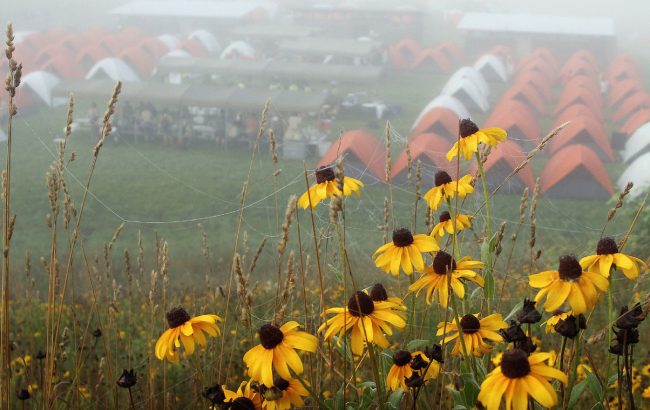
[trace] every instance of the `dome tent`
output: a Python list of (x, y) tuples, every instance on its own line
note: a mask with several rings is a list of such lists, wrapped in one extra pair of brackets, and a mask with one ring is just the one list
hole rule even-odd
[(329, 149), (321, 159), (317, 167), (326, 166), (334, 164), (339, 156), (344, 156), (345, 175), (359, 179), (364, 182), (371, 182), (383, 181), (385, 178), (385, 163), (386, 153), (385, 146), (381, 143), (370, 133), (360, 130), (353, 130), (345, 133), (338, 139), (332, 143)]
[(411, 132), (411, 135), (414, 136), (423, 133), (434, 133), (442, 136), (451, 141), (455, 141), (457, 137), (459, 124), (459, 117), (454, 112), (447, 108), (441, 107), (435, 107), (425, 114)]
[(464, 79), (468, 79), (473, 83), (483, 96), (488, 96), (490, 92), (489, 86), (487, 82), (483, 76), (478, 70), (473, 67), (469, 66), (465, 66), (460, 68), (450, 77), (443, 89), (442, 95), (446, 93), (444, 91), (448, 84), (449, 85), (457, 83)]
[(495, 80), (499, 80), (505, 83), (508, 82), (509, 74), (505, 64), (501, 59), (494, 55), (485, 54), (476, 61), (473, 67), (486, 79), (494, 81)]
[[(503, 183), (500, 192), (506, 193), (521, 194), (526, 187), (532, 190), (535, 184), (535, 179), (531, 168), (529, 164), (525, 166), (514, 176), (504, 183), (505, 179), (523, 162), (526, 160), (526, 154), (516, 142), (511, 140), (507, 140), (496, 147), (492, 149), (484, 165), (484, 170), (487, 184), (490, 191), (494, 190)], [(476, 172), (476, 166), (474, 163), (470, 172)]]
[(206, 30), (200, 29), (192, 32), (188, 37), (189, 40), (196, 40), (200, 42), (210, 53), (214, 53), (218, 52), (221, 48), (219, 43), (215, 36), (210, 32)]
[[(549, 144), (549, 149), (552, 155), (566, 146), (573, 144), (577, 144), (588, 147), (603, 160), (615, 161), (615, 157), (613, 152), (603, 125), (601, 122), (594, 122), (590, 117), (576, 117), (563, 129), (553, 138)], [(562, 123), (556, 122), (553, 126), (558, 126)]]
[(464, 105), (457, 99), (452, 96), (446, 95), (442, 95), (435, 98), (425, 106), (425, 107), (420, 113), (414, 123), (412, 129), (416, 127), (423, 117), (432, 109), (437, 107), (441, 107), (446, 108), (452, 111), (456, 114), (458, 118), (470, 118), (470, 113)]
[(469, 77), (464, 77), (452, 82), (448, 82), (443, 89), (441, 93), (443, 95), (453, 96), (460, 101), (467, 107), (467, 106), (475, 108), (483, 112), (487, 112), (489, 108), (489, 104), (486, 95), (481, 92), (479, 87)]
[(650, 187), (650, 152), (646, 152), (646, 153), (635, 159), (625, 170), (618, 179), (617, 184), (621, 190), (625, 189), (628, 182), (633, 182), (634, 185), (630, 193), (630, 197), (634, 198), (640, 195)]
[(121, 59), (113, 58), (107, 58), (98, 62), (90, 69), (85, 78), (87, 79), (108, 78), (114, 81), (133, 82), (137, 82), (141, 80), (133, 69)]
[(637, 129), (628, 139), (622, 152), (622, 158), (624, 162), (629, 163), (634, 161), (642, 155), (650, 151), (650, 123), (646, 123), (646, 124)]
[(28, 88), (43, 101), (42, 102), (50, 106), (52, 105), (52, 90), (60, 81), (60, 79), (51, 73), (43, 71), (34, 71), (24, 76), (21, 81), (20, 88)]

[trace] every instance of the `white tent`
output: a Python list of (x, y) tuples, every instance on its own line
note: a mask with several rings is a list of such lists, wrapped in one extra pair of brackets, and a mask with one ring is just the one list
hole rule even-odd
[(104, 78), (109, 78), (114, 81), (133, 82), (137, 82), (141, 80), (133, 69), (126, 63), (122, 60), (117, 58), (106, 58), (96, 63), (89, 71), (85, 78), (87, 79)]
[(475, 84), (479, 91), (486, 97), (488, 96), (490, 92), (489, 87), (482, 74), (473, 67), (467, 66), (460, 68), (450, 77), (445, 86), (442, 94), (445, 94), (444, 89), (448, 87), (452, 88), (456, 88), (456, 84), (465, 79), (470, 81)]
[(628, 167), (617, 181), (617, 185), (623, 190), (628, 182), (633, 182), (634, 186), (631, 191), (630, 194), (632, 198), (636, 197), (643, 193), (646, 189), (650, 187), (650, 151), (637, 158)]
[(179, 40), (176, 36), (169, 34), (162, 34), (157, 37), (158, 40), (165, 45), (168, 49), (168, 50), (172, 50), (176, 49), (179, 42)]
[(452, 83), (448, 83), (443, 89), (442, 94), (445, 95), (452, 96), (461, 101), (465, 106), (468, 103), (473, 104), (483, 112), (487, 112), (489, 109), (489, 104), (486, 95), (482, 93), (478, 87), (473, 81), (466, 77)]
[(469, 111), (461, 101), (454, 97), (450, 95), (442, 95), (435, 98), (427, 104), (418, 116), (413, 125), (412, 129), (416, 127), (424, 116), (432, 109), (436, 107), (443, 107), (447, 108), (451, 110), (460, 118), (468, 118), (471, 116)]
[(220, 57), (222, 59), (227, 59), (239, 56), (250, 59), (253, 59), (255, 56), (255, 50), (249, 43), (242, 41), (234, 41), (227, 46), (221, 54)]
[(180, 49), (176, 49), (176, 50), (171, 51), (161, 57), (161, 60), (168, 59), (186, 58), (189, 59), (193, 58), (191, 54), (188, 52), (184, 50)]
[(193, 32), (187, 38), (191, 40), (194, 39), (200, 42), (208, 51), (212, 53), (214, 52), (218, 52), (221, 48), (217, 39), (213, 34), (206, 30), (197, 30)]
[(22, 78), (20, 86), (23, 87), (27, 87), (45, 103), (49, 106), (52, 106), (52, 96), (51, 92), (54, 86), (55, 86), (61, 81), (58, 77), (46, 71), (35, 71), (28, 74)]
[(508, 82), (509, 73), (507, 68), (503, 61), (498, 57), (494, 55), (490, 54), (486, 54), (479, 58), (474, 65), (474, 68), (483, 75), (484, 78), (497, 78), (504, 82)]
[(630, 137), (627, 141), (623, 150), (621, 153), (623, 161), (628, 163), (634, 160), (646, 151), (650, 151), (650, 123), (646, 123), (637, 129)]

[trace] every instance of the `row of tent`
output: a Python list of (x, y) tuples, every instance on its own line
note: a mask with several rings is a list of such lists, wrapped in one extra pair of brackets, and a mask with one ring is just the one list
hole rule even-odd
[(451, 42), (445, 42), (435, 47), (422, 47), (416, 40), (410, 39), (403, 39), (392, 45), (388, 49), (388, 58), (393, 67), (403, 70), (412, 70), (432, 67), (442, 72), (450, 72), (454, 66), (461, 64), (463, 59), (462, 52), (456, 44)]

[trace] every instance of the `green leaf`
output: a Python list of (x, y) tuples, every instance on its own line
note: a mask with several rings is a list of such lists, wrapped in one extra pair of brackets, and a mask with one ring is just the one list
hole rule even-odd
[(584, 380), (574, 386), (570, 393), (570, 397), (569, 401), (568, 406), (569, 409), (573, 408), (580, 398), (584, 391), (587, 386), (586, 380)]
[(399, 408), (399, 406), (402, 400), (403, 394), (402, 389), (395, 390), (397, 391), (392, 392), (388, 399), (388, 404), (394, 407), (395, 408)]
[(589, 388), (592, 394), (596, 401), (602, 402), (603, 398), (603, 392), (602, 387), (597, 377), (592, 373), (586, 370), (587, 376), (586, 381)]
[(598, 402), (590, 409), (593, 410), (605, 410), (605, 409), (604, 405), (600, 402)]
[(472, 408), (476, 404), (478, 396), (480, 389), (480, 387), (476, 380), (474, 375), (468, 368), (466, 363), (461, 364), (461, 377), (463, 381), (463, 386), (462, 393), (464, 397), (464, 404), (468, 407)]
[(432, 343), (430, 340), (419, 339), (415, 339), (410, 341), (407, 343), (407, 351), (412, 352), (416, 350), (420, 350), (428, 345)]
[(523, 301), (521, 301), (517, 303), (510, 312), (503, 320), (506, 322), (507, 322), (523, 308)]
[(616, 374), (612, 374), (614, 375), (610, 376), (608, 383), (608, 388), (615, 382), (617, 381), (618, 377), (618, 375)]

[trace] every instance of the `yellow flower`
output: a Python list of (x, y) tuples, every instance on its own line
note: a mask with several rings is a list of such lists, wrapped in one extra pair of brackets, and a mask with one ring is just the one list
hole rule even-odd
[(375, 251), (372, 257), (377, 267), (385, 272), (390, 273), (395, 276), (399, 275), (400, 267), (408, 275), (412, 274), (414, 270), (421, 271), (424, 269), (424, 260), (421, 253), (430, 252), (440, 249), (432, 236), (422, 234), (413, 235), (408, 228), (401, 228), (394, 231), (392, 237), (392, 241), (383, 245)]
[(650, 386), (644, 389), (642, 393), (642, 397), (645, 398), (650, 399)]
[(438, 324), (437, 336), (445, 335), (441, 343), (446, 344), (455, 339), (457, 339), (451, 354), (456, 355), (463, 353), (462, 343), (459, 337), (461, 333), (468, 353), (478, 357), (482, 357), (484, 353), (492, 351), (492, 346), (486, 343), (484, 339), (496, 342), (502, 342), (503, 338), (497, 331), (508, 327), (507, 323), (504, 322), (500, 314), (492, 314), (480, 320), (477, 315), (468, 314), (459, 319), (460, 327), (460, 333), (455, 321), (451, 322), (442, 322)]
[(559, 308), (568, 301), (574, 315), (582, 314), (593, 308), (597, 302), (601, 292), (607, 291), (609, 284), (607, 278), (596, 272), (584, 272), (575, 257), (568, 255), (560, 257), (559, 269), (555, 271), (546, 271), (529, 276), (529, 285), (534, 288), (541, 288), (534, 299), (538, 303), (542, 298), (546, 297), (544, 305), (546, 311), (553, 311)]
[(580, 265), (586, 270), (599, 273), (605, 277), (609, 277), (611, 268), (617, 269), (621, 270), (628, 279), (635, 280), (641, 271), (646, 271), (648, 267), (645, 262), (638, 258), (620, 253), (617, 245), (613, 238), (605, 237), (599, 240), (597, 247), (596, 254), (585, 257), (580, 260)]
[(451, 255), (443, 251), (438, 251), (434, 257), (433, 266), (424, 268), (424, 275), (408, 287), (409, 292), (417, 292), (416, 297), (423, 289), (427, 288), (426, 297), (427, 304), (431, 304), (437, 297), (442, 307), (447, 307), (450, 298), (449, 291), (450, 286), (459, 298), (464, 298), (465, 293), (464, 280), (472, 281), (480, 286), (484, 286), (484, 279), (471, 269), (482, 269), (484, 266), (483, 262), (471, 260), (469, 257), (465, 257), (456, 262)]
[(411, 353), (404, 350), (398, 350), (393, 356), (393, 363), (386, 377), (386, 384), (389, 389), (394, 391), (400, 388), (404, 391), (408, 389), (404, 381), (412, 376), (414, 371), (411, 364), (418, 355), (428, 366), (428, 370), (424, 379), (427, 380), (437, 378), (440, 368), (438, 362), (434, 360), (429, 366), (430, 359), (422, 352), (418, 351)]
[(88, 399), (92, 397), (92, 395), (88, 388), (87, 388), (84, 386), (79, 386), (78, 389), (78, 391), (81, 397), (85, 399)]
[(225, 403), (233, 403), (232, 408), (258, 410), (262, 410), (262, 402), (261, 395), (251, 387), (251, 382), (242, 382), (236, 392), (225, 389), (223, 389), (225, 396)]
[[(304, 399), (302, 399), (310, 394), (298, 379), (291, 379), (288, 381), (276, 376), (274, 381), (274, 385), (272, 389), (268, 390), (265, 395), (265, 399), (262, 404), (265, 410), (286, 410), (293, 407), (300, 408), (304, 405)], [(275, 400), (270, 400), (272, 398)]]
[[(385, 335), (392, 335), (391, 325), (399, 329), (404, 329), (406, 322), (403, 313), (406, 309), (399, 298), (388, 298), (382, 285), (377, 283), (369, 294), (363, 291), (358, 291), (353, 294), (346, 307), (338, 307), (327, 309), (324, 314), (334, 314), (334, 316), (328, 319), (319, 327), (318, 332), (324, 332), (324, 339), (329, 340), (336, 335), (339, 343), (347, 331), (351, 331), (351, 352), (356, 355), (362, 355), (365, 343), (372, 343), (387, 349), (390, 345)], [(384, 291), (375, 291), (379, 288)]]
[(567, 376), (560, 371), (545, 364), (550, 357), (548, 353), (532, 353), (529, 358), (524, 351), (517, 349), (504, 352), (500, 365), (493, 370), (481, 384), (478, 400), (489, 410), (499, 410), (503, 399), (506, 409), (519, 410), (528, 410), (528, 397), (530, 396), (545, 408), (551, 408), (555, 406), (558, 400), (557, 395), (549, 380), (554, 379), (560, 380), (563, 384), (568, 384)]
[(478, 152), (478, 147), (479, 143), (484, 143), (495, 147), (500, 142), (504, 141), (508, 138), (506, 131), (500, 128), (491, 128), (479, 129), (475, 123), (469, 119), (462, 119), (459, 124), (459, 140), (455, 143), (446, 156), (447, 160), (450, 161), (457, 156), (462, 155), (465, 160), (471, 159), (472, 155)]
[(461, 231), (471, 226), (471, 220), (472, 216), (463, 214), (456, 214), (454, 220), (452, 220), (449, 212), (445, 211), (439, 215), (439, 223), (434, 226), (430, 235), (438, 241), (445, 235), (445, 231), (450, 234), (453, 234)]
[(292, 378), (290, 370), (300, 375), (303, 371), (303, 364), (296, 350), (301, 350), (314, 353), (317, 348), (318, 339), (314, 336), (297, 330), (301, 325), (294, 321), (290, 321), (279, 327), (269, 324), (262, 325), (258, 332), (260, 344), (252, 348), (242, 357), (248, 369), (248, 375), (254, 380), (268, 386), (273, 386), (274, 378), (273, 371), (287, 381)]
[(454, 198), (457, 194), (459, 198), (465, 198), (467, 194), (474, 193), (474, 188), (472, 185), (472, 175), (466, 175), (457, 180), (452, 180), (449, 174), (444, 171), (438, 171), (435, 175), (434, 182), (435, 186), (425, 193), (424, 198), (432, 210), (437, 210), (442, 200), (446, 200)]
[(220, 334), (220, 329), (216, 323), (222, 320), (219, 316), (212, 314), (202, 315), (192, 318), (184, 308), (177, 307), (167, 312), (166, 316), (169, 327), (158, 339), (155, 346), (155, 354), (158, 359), (162, 360), (165, 358), (173, 363), (179, 361), (179, 355), (176, 354), (176, 350), (180, 347), (182, 342), (185, 355), (189, 355), (193, 354), (195, 346), (195, 342), (201, 346), (205, 346), (207, 342), (204, 332), (211, 336), (215, 337)]
[(650, 377), (650, 364), (646, 364), (648, 365), (644, 365), (641, 372), (643, 376)]
[[(338, 187), (334, 169), (331, 165), (327, 167), (323, 166), (315, 170), (316, 184), (311, 186), (298, 200), (297, 204), (304, 209), (310, 206), (313, 208), (321, 201), (336, 196), (341, 196), (341, 191)], [(353, 178), (343, 176), (343, 195), (349, 196), (354, 192), (358, 197), (360, 194), (360, 188), (364, 186), (362, 182)]]

